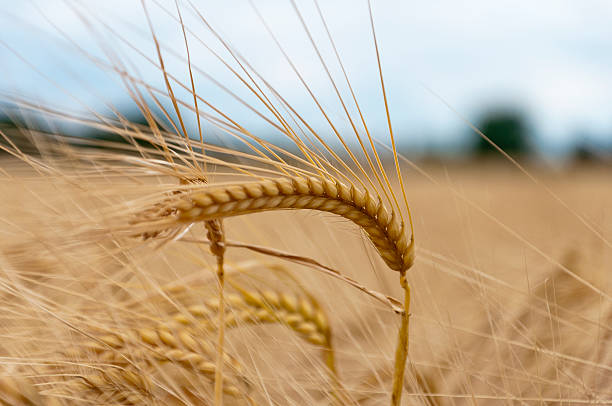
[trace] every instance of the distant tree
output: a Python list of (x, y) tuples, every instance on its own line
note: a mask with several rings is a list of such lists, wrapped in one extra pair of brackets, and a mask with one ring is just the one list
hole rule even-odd
[[(46, 133), (50, 136), (63, 135), (74, 137), (75, 145), (82, 145), (76, 138), (95, 140), (100, 142), (86, 145), (90, 148), (97, 148), (113, 150), (122, 149), (129, 141), (117, 132), (91, 127), (84, 125), (79, 125), (66, 129), (56, 126), (50, 126), (48, 122), (41, 119), (42, 115), (36, 112), (28, 112), (26, 117), (18, 107), (8, 104), (0, 107), (0, 131), (4, 134), (0, 138), (0, 156), (7, 155), (6, 150), (12, 151), (16, 149), (22, 152), (33, 155), (38, 154), (38, 148), (33, 141), (32, 131), (36, 132), (40, 141)], [(137, 111), (132, 110), (122, 113), (130, 123), (142, 126), (146, 129), (149, 124), (143, 115)], [(136, 140), (138, 144), (145, 147), (151, 147), (152, 143), (142, 140)], [(11, 113), (6, 115), (3, 110)], [(72, 140), (66, 140), (69, 144)]]
[[(98, 144), (94, 143), (87, 146), (91, 148), (97, 148), (109, 150), (120, 150), (129, 153), (124, 149), (127, 144), (132, 142), (129, 138), (117, 131), (84, 126), (82, 128), (72, 129), (68, 135), (75, 136), (81, 138), (94, 140), (99, 142)], [(149, 131), (149, 123), (145, 117), (137, 110), (132, 109), (121, 112), (121, 116), (128, 122), (127, 129), (133, 132), (135, 125), (139, 127), (145, 132)], [(143, 147), (152, 147), (153, 145), (148, 141), (140, 139), (135, 139), (136, 143)], [(122, 130), (123, 126), (117, 123), (117, 129)], [(158, 128), (160, 128), (160, 123), (156, 121)]]
[(612, 144), (606, 142), (604, 138), (581, 136), (574, 146), (571, 157), (575, 164), (612, 164)]
[[(509, 154), (522, 155), (530, 152), (530, 147), (528, 139), (528, 127), (525, 117), (521, 114), (515, 111), (506, 110), (490, 112), (483, 116), (477, 126), (487, 137), (502, 149)], [(496, 152), (494, 148), (485, 140), (480, 136), (474, 147), (474, 153), (481, 156), (490, 154)]]
[(599, 158), (595, 152), (594, 148), (585, 140), (581, 140), (581, 141), (577, 143), (574, 147), (572, 158), (575, 163), (580, 164), (592, 163), (595, 161), (599, 160)]
[(33, 155), (37, 153), (37, 149), (29, 135), (28, 131), (23, 130), (25, 124), (21, 117), (12, 115), (10, 116), (0, 111), (0, 131), (2, 134), (0, 137), (0, 157), (9, 154), (5, 151), (14, 151), (16, 147), (19, 151)]

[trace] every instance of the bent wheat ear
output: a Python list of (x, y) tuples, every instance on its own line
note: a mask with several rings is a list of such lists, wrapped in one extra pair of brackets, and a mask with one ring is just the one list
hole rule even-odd
[[(314, 303), (307, 299), (287, 293), (280, 293), (270, 290), (261, 293), (241, 289), (240, 295), (232, 294), (226, 298), (226, 305), (231, 312), (224, 320), (225, 326), (229, 328), (241, 327), (248, 324), (255, 325), (270, 323), (279, 323), (287, 326), (307, 342), (331, 350), (331, 331), (327, 315)], [(219, 301), (213, 297), (198, 305), (187, 306), (185, 313), (181, 312), (173, 314), (168, 320), (151, 327), (139, 327), (133, 331), (111, 332), (97, 337), (98, 342), (88, 341), (81, 348), (101, 354), (121, 349), (130, 344), (145, 344), (153, 348), (185, 349), (195, 353), (204, 353), (212, 357), (212, 351), (205, 339), (197, 337), (203, 332), (217, 330), (219, 326), (215, 319), (219, 308)], [(334, 370), (333, 363), (327, 365)]]
[[(362, 228), (374, 245), (383, 260), (392, 270), (403, 272), (410, 268), (414, 261), (414, 251), (412, 242), (407, 240), (403, 224), (398, 221), (394, 212), (389, 213), (380, 200), (372, 197), (368, 191), (363, 192), (353, 186), (347, 186), (337, 181), (324, 180), (311, 177), (289, 177), (237, 185), (206, 186), (200, 190), (196, 189), (189, 193), (181, 194), (168, 203), (170, 209), (177, 214), (162, 221), (166, 221), (195, 222), (279, 209), (302, 209), (315, 210), (337, 214), (353, 222)], [(135, 221), (146, 227), (146, 220), (160, 220), (151, 217)]]
[[(149, 327), (140, 325), (133, 330), (111, 330), (102, 335), (97, 335), (97, 341), (88, 341), (75, 350), (80, 353), (95, 354), (100, 361), (116, 366), (145, 365), (152, 366), (169, 363), (192, 371), (210, 381), (218, 370), (213, 360), (216, 353), (209, 341), (220, 327), (216, 318), (220, 305), (219, 299), (211, 297), (198, 304), (185, 306), (184, 311), (168, 315), (162, 322)], [(225, 305), (229, 312), (224, 320), (225, 328), (234, 328), (273, 323), (285, 325), (305, 341), (321, 348), (324, 362), (328, 369), (331, 386), (329, 392), (336, 400), (342, 397), (342, 388), (339, 382), (336, 370), (331, 328), (328, 318), (315, 299), (308, 296), (299, 296), (292, 293), (268, 290), (262, 292), (243, 289), (235, 283), (230, 283), (240, 293), (225, 295)], [(224, 369), (231, 372), (222, 376), (224, 393), (235, 397), (246, 395), (238, 389), (238, 381), (250, 386), (251, 382), (245, 375), (239, 362), (224, 352)], [(106, 370), (102, 372), (108, 375)]]

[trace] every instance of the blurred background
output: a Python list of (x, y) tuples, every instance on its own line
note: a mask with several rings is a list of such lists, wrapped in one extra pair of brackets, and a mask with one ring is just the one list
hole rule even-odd
[[(556, 164), (571, 162), (609, 162), (612, 155), (612, 2), (531, 1), (399, 2), (373, 1), (372, 9), (393, 126), (401, 152), (414, 158), (452, 160), (497, 155), (470, 127), (471, 122), (510, 154)], [(255, 134), (273, 140), (282, 136), (244, 103), (268, 114), (260, 103), (214, 54), (236, 70), (240, 68), (217, 35), (258, 74), (328, 141), (335, 136), (309, 93), (310, 89), (341, 133), (351, 138), (350, 125), (318, 55), (317, 50), (346, 101), (351, 97), (342, 71), (344, 67), (371, 130), (379, 140), (389, 140), (367, 1), (297, 2), (259, 1), (231, 1), (225, 2), (199, 1), (194, 9), (189, 1), (178, 1), (187, 31), (196, 89), (201, 96)], [(11, 100), (26, 98), (63, 111), (90, 114), (94, 111), (112, 115), (111, 105), (132, 120), (143, 120), (118, 72), (125, 70), (135, 79), (165, 89), (146, 15), (140, 0), (111, 0), (103, 2), (37, 0), (18, 2), (0, 0), (0, 91), (5, 101), (0, 116), (4, 128), (12, 125)], [(179, 80), (189, 83), (184, 39), (174, 1), (151, 0), (144, 2), (162, 49), (168, 71)], [(207, 122), (204, 133), (223, 144), (225, 135)], [(61, 130), (83, 134), (90, 130), (64, 124)], [(189, 100), (190, 94), (178, 87), (177, 96)], [(190, 117), (189, 126), (196, 135), (195, 117)], [(340, 67), (334, 51), (334, 44), (344, 65)], [(92, 130), (91, 136), (105, 136)]]

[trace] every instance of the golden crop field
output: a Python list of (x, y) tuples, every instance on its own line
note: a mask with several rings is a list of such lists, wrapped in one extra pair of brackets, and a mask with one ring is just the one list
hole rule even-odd
[[(371, 132), (347, 74), (329, 77), (350, 126), (335, 126), (339, 111), (329, 112), (310, 94), (330, 128), (320, 131), (221, 37), (215, 37), (229, 53), (220, 56), (247, 96), (232, 94), (274, 130), (277, 136), (262, 136), (197, 88), (206, 77), (190, 60), (189, 47), (201, 38), (184, 26), (182, 12), (198, 17), (196, 5), (178, 1), (170, 20), (183, 42), (170, 47), (163, 43), (143, 1), (151, 53), (141, 52), (142, 64), (159, 75), (156, 84), (142, 79), (138, 69), (109, 50), (106, 60), (79, 48), (78, 52), (122, 83), (144, 120), (137, 123), (109, 104), (102, 113), (91, 109), (76, 112), (20, 95), (3, 95), (14, 123), (0, 128), (0, 405), (319, 405), (612, 404), (612, 192), (609, 165), (589, 163), (554, 165), (521, 156), (429, 162), (409, 159), (397, 148), (378, 45), (372, 59), (380, 85), (385, 134)], [(102, 42), (107, 35), (130, 41), (103, 25), (90, 27)], [(77, 125), (83, 134), (70, 133), (60, 123)], [(375, 30), (371, 9), (368, 29)]]
[[(572, 209), (566, 209), (541, 186), (500, 164), (486, 169), (475, 166), (425, 169), (438, 184), (407, 170), (411, 205), (419, 238), (416, 263), (407, 276), (412, 288), (410, 351), (404, 398), (411, 404), (461, 404), (466, 402), (589, 403), (610, 399), (611, 373), (609, 283), (610, 256), (604, 240), (611, 225), (607, 212), (612, 195), (607, 189), (607, 169), (581, 168), (555, 173), (534, 172), (540, 181)], [(204, 243), (145, 244), (64, 238), (77, 232), (82, 217), (104, 209), (105, 186), (99, 182), (71, 185), (68, 178), (46, 182), (19, 167), (3, 180), (2, 291), (2, 351), (4, 375), (30, 384), (42, 395), (37, 404), (107, 402), (111, 394), (116, 402), (196, 404), (209, 402), (214, 364), (214, 307), (196, 311), (216, 298), (215, 260)], [(226, 398), (226, 402), (297, 404), (328, 403), (342, 390), (345, 404), (382, 404), (388, 398), (399, 315), (369, 296), (294, 259), (273, 257), (234, 247), (226, 253), (228, 293), (286, 294), (288, 303), (311, 299), (330, 327), (329, 336), (302, 320), (304, 315), (274, 307), (279, 319), (251, 319), (241, 314), (250, 304), (229, 302), (226, 349), (232, 358), (228, 380), (240, 396)], [(267, 247), (309, 258), (338, 270), (371, 289), (400, 298), (395, 274), (388, 270), (355, 226), (328, 213), (282, 211), (229, 218), (224, 224), (228, 240)], [(192, 337), (203, 342), (193, 349), (203, 360), (179, 353), (192, 348), (178, 342), (183, 326), (172, 318), (189, 315), (194, 311)], [(166, 341), (160, 336), (145, 344), (137, 331), (154, 332), (162, 324), (174, 338)], [(326, 346), (332, 346), (340, 389), (329, 375)], [(141, 370), (147, 386), (119, 375)], [(192, 230), (193, 239), (205, 240), (205, 228), (199, 225)], [(112, 336), (130, 342), (130, 347), (114, 348)], [(604, 232), (597, 238), (576, 216)], [(159, 354), (173, 350), (187, 362)], [(265, 299), (256, 309), (273, 309)], [(102, 378), (121, 380), (101, 383)]]

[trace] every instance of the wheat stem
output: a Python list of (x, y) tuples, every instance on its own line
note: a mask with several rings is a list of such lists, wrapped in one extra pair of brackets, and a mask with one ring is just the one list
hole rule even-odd
[[(223, 366), (225, 319), (224, 280), (224, 274), (225, 236), (221, 219), (213, 219), (205, 222), (205, 227), (207, 231), (207, 237), (210, 242), (210, 250), (217, 260), (217, 278), (219, 289), (219, 301), (220, 305), (218, 310), (219, 326), (218, 333), (216, 366), (214, 380), (214, 406), (223, 406)], [(182, 179), (180, 184), (197, 184), (206, 183), (205, 179)]]
[(405, 272), (400, 273), (400, 284), (404, 290), (405, 294), (404, 303), (405, 311), (401, 316), (401, 325), (398, 334), (398, 339), (396, 348), (391, 402), (391, 406), (399, 406), (400, 404), (403, 387), (405, 365), (408, 354), (409, 342), (410, 292), (410, 287), (407, 282)]
[(217, 354), (215, 377), (215, 402), (215, 406), (223, 406), (223, 377), (222, 373), (224, 348), (225, 314), (224, 283), (223, 254), (217, 257), (218, 268), (217, 273), (219, 288), (219, 308), (218, 313), (219, 327), (218, 331)]
[(210, 249), (217, 259), (217, 277), (219, 288), (219, 306), (218, 313), (219, 323), (217, 347), (217, 356), (214, 387), (215, 393), (214, 401), (215, 406), (223, 406), (223, 357), (224, 351), (225, 311), (224, 288), (224, 256), (225, 252), (224, 237), (221, 220), (210, 220), (205, 222), (205, 226), (207, 230), (207, 239), (211, 242)]

